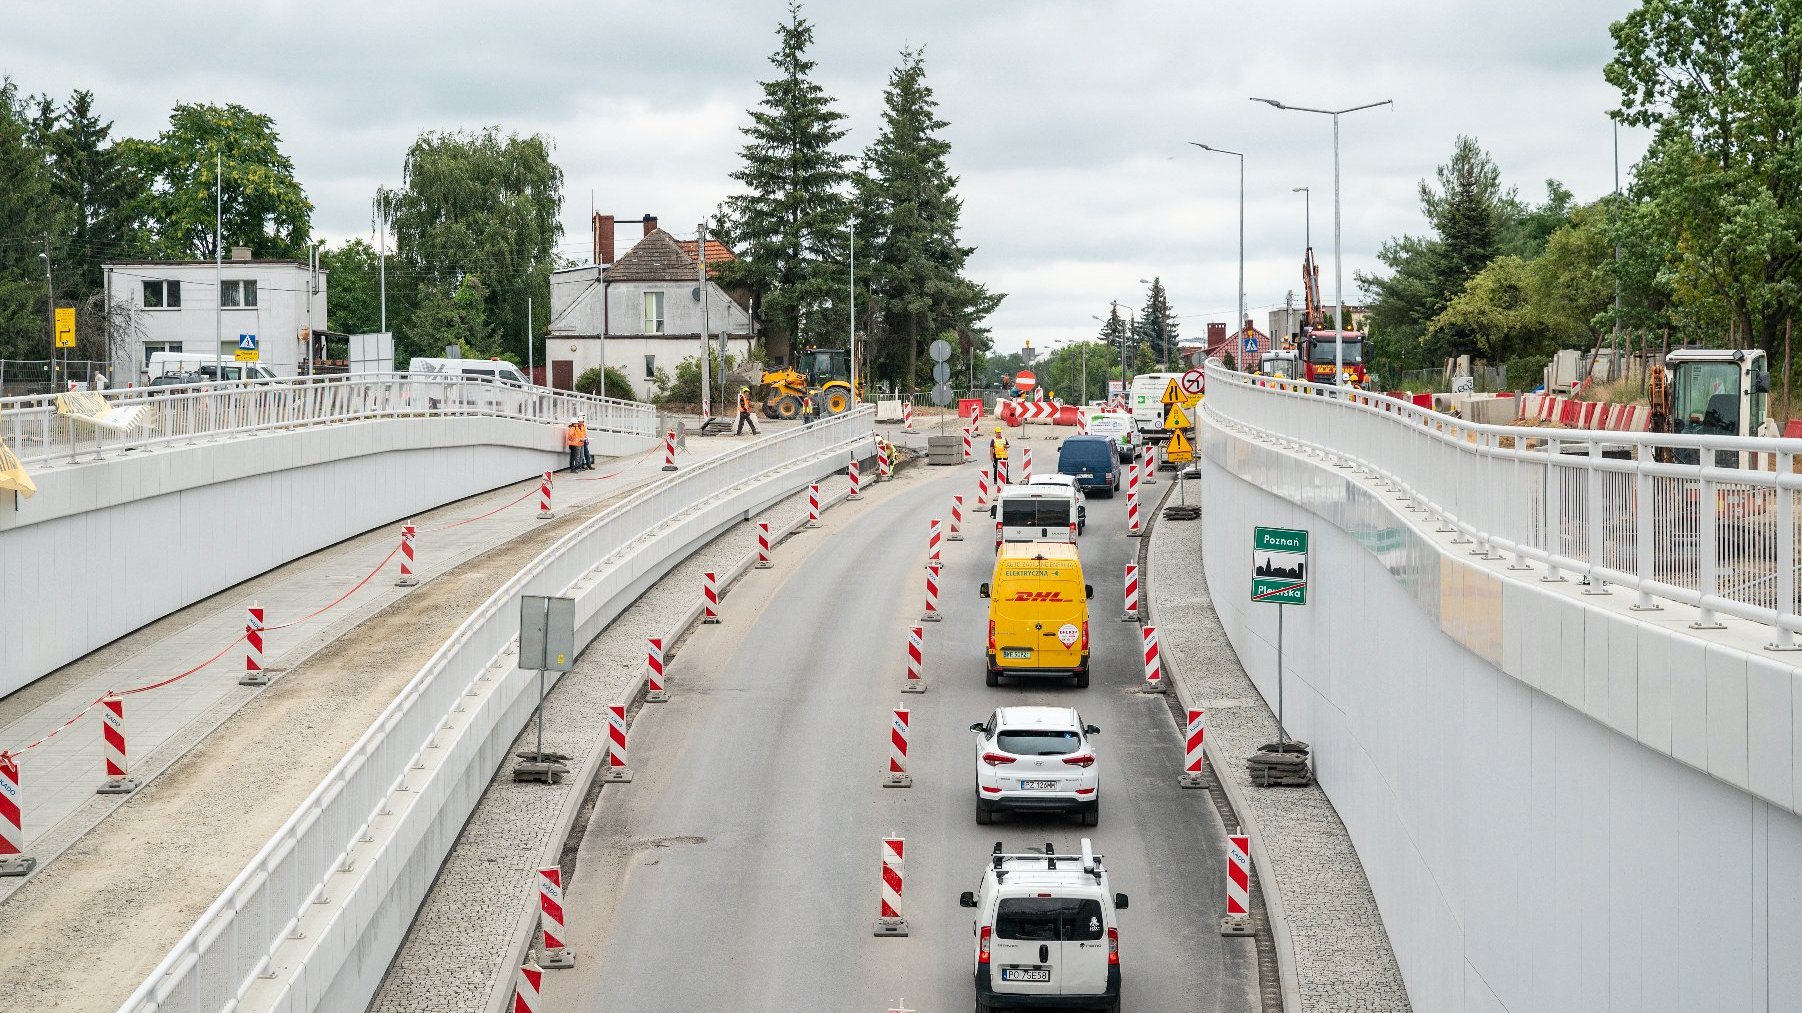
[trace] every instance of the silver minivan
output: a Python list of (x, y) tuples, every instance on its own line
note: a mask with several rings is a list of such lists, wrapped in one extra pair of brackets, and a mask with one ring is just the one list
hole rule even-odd
[(1043, 851), (1007, 855), (997, 841), (978, 890), (960, 894), (960, 904), (977, 912), (973, 922), (975, 1006), (977, 1013), (988, 1013), (997, 1008), (1103, 1009), (1118, 1013), (1121, 995), (1118, 912), (1128, 908), (1127, 895), (1111, 893), (1102, 859), (1084, 837), (1079, 855), (1058, 855), (1048, 841)]

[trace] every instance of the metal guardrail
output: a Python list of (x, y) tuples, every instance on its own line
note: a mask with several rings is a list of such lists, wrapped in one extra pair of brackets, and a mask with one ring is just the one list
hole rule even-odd
[(288, 937), (382, 808), (383, 800), (398, 787), (466, 691), (506, 655), (518, 634), (517, 601), (523, 593), (560, 593), (601, 562), (670, 519), (713, 500), (721, 492), (788, 463), (868, 439), (873, 431), (873, 409), (865, 408), (762, 441), (683, 470), (636, 493), (569, 532), (508, 580), (463, 622), (122, 1006), (122, 1013), (164, 1013), (177, 1010), (198, 1013), (232, 1009), (249, 986), (268, 968), (273, 951)]
[(1635, 609), (1656, 610), (1661, 599), (1698, 608), (1695, 628), (1718, 628), (1720, 615), (1767, 625), (1774, 629), (1773, 649), (1795, 649), (1802, 626), (1797, 569), (1801, 440), (1554, 429), (1476, 424), (1381, 395), (1348, 388), (1260, 378), (1227, 369), (1210, 361), (1204, 414), (1228, 429), (1251, 432), (1376, 476), (1473, 547), (1472, 554), (1509, 553), (1516, 569), (1542, 563), (1548, 582), (1574, 575), (1587, 581), (1586, 593), (1605, 594), (1613, 584), (1637, 593)]
[(171, 387), (124, 388), (101, 392), (113, 408), (142, 406), (146, 417), (132, 432), (116, 433), (57, 414), (55, 394), (0, 399), (0, 435), (24, 464), (74, 460), (91, 452), (97, 460), (110, 452), (229, 438), (267, 431), (335, 424), (384, 417), (484, 415), (563, 424), (583, 413), (591, 430), (656, 436), (656, 410), (648, 405), (523, 385), (497, 378), (426, 373), (395, 373), (227, 382)]

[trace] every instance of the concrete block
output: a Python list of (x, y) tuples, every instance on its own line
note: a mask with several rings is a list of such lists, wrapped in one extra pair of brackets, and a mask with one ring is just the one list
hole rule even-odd
[(1708, 696), (1703, 642), (1696, 638), (1678, 632), (1669, 638), (1668, 667), (1671, 690), (1672, 714), (1671, 734), (1672, 756), (1701, 770), (1708, 770)]
[(1669, 631), (1650, 625), (1635, 626), (1637, 664), (1636, 711), (1635, 736), (1644, 744), (1666, 754), (1671, 753), (1673, 712), (1671, 667), (1672, 635)]
[(1638, 649), (1638, 623), (1617, 613), (1602, 613), (1598, 610), (1592, 614), (1592, 620), (1598, 619), (1607, 632), (1605, 663), (1608, 674), (1606, 706), (1603, 714), (1610, 727), (1631, 738), (1637, 733), (1637, 684), (1640, 659)]
[(1605, 721), (1607, 716), (1609, 689), (1612, 680), (1610, 660), (1610, 627), (1613, 623), (1613, 616), (1605, 610), (1586, 606), (1580, 606), (1584, 615), (1583, 662), (1583, 697), (1579, 709), (1596, 720)]
[(1705, 649), (1705, 667), (1707, 707), (1708, 772), (1736, 786), (1744, 788), (1748, 786), (1747, 668), (1745, 655), (1738, 650), (1711, 645)]
[(1746, 677), (1748, 716), (1748, 783), (1753, 792), (1786, 808), (1794, 808), (1793, 743), (1794, 690), (1798, 671), (1789, 664), (1765, 657), (1747, 658)]

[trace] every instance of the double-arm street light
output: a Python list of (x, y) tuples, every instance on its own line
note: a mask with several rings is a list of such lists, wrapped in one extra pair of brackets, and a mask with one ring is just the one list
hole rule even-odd
[(1335, 293), (1335, 364), (1334, 383), (1343, 383), (1343, 340), (1342, 241), (1339, 136), (1339, 117), (1350, 113), (1392, 104), (1391, 99), (1338, 110), (1330, 110), (1293, 106), (1274, 99), (1252, 97), (1251, 101), (1264, 103), (1281, 110), (1298, 111), (1331, 116), (1333, 125), (1334, 225)]
[(1244, 192), (1244, 168), (1245, 156), (1241, 153), (1190, 141), (1188, 143), (1203, 150), (1236, 157), (1239, 161), (1239, 252), (1238, 277), (1237, 322), (1241, 330), (1241, 340), (1245, 324), (1244, 257), (1244, 233), (1245, 215)]

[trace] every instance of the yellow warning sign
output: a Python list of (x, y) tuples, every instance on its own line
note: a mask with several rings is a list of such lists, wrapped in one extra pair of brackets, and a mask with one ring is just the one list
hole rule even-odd
[(76, 343), (76, 310), (72, 307), (56, 307), (54, 317), (55, 330), (54, 337), (54, 347), (61, 349), (74, 348)]
[(1160, 402), (1165, 405), (1177, 404), (1184, 400), (1184, 396), (1175, 377), (1171, 377), (1168, 381)]
[(1193, 460), (1193, 447), (1189, 440), (1180, 429), (1174, 431), (1165, 447), (1163, 455), (1164, 460), (1171, 463), (1187, 463)]
[(1183, 406), (1180, 402), (1170, 405), (1164, 423), (1164, 428), (1168, 430), (1184, 430), (1190, 427), (1191, 421), (1183, 410)]

